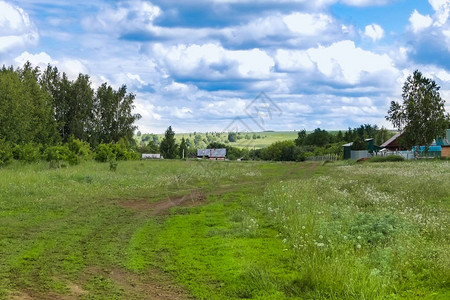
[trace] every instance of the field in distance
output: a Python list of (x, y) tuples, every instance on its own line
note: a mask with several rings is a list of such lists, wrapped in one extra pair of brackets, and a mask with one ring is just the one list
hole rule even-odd
[[(183, 137), (187, 140), (189, 139), (190, 143), (196, 145), (196, 148), (205, 148), (210, 142), (216, 142), (235, 147), (251, 149), (259, 149), (264, 148), (275, 142), (289, 140), (295, 140), (298, 135), (297, 131), (267, 131), (263, 132), (247, 132), (237, 133), (236, 136), (235, 142), (230, 142), (228, 133), (220, 133), (216, 132), (200, 133), (196, 132), (192, 133), (176, 133), (175, 137), (178, 143), (180, 143)], [(165, 134), (143, 134), (134, 136), (138, 144), (147, 143), (156, 136), (159, 142), (161, 141)]]

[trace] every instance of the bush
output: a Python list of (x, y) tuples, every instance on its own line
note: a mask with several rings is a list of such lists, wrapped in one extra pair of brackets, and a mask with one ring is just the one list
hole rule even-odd
[(17, 160), (23, 161), (29, 163), (38, 161), (41, 157), (41, 151), (42, 145), (33, 143), (28, 143), (26, 144), (20, 145), (16, 145), (13, 149), (13, 157)]
[(78, 139), (74, 139), (72, 136), (67, 144), (68, 147), (70, 151), (78, 157), (77, 159), (82, 160), (87, 160), (91, 158), (92, 158), (92, 151), (88, 142), (83, 141)]
[(0, 167), (1, 167), (8, 164), (11, 160), (13, 157), (12, 149), (10, 143), (6, 141), (5, 137), (4, 139), (0, 139)]
[(95, 152), (94, 159), (100, 162), (105, 162), (113, 160), (136, 160), (140, 158), (139, 153), (128, 149), (122, 143), (118, 144), (100, 144)]
[(44, 159), (49, 162), (51, 167), (55, 167), (58, 168), (61, 166), (60, 163), (61, 161), (65, 161), (69, 163), (71, 165), (76, 165), (80, 163), (80, 159), (78, 155), (77, 155), (72, 151), (70, 150), (68, 145), (57, 145), (59, 146), (54, 146), (46, 148), (43, 155)]
[(263, 160), (282, 161), (295, 161), (296, 159), (294, 156), (296, 146), (295, 145), (294, 141), (288, 140), (290, 141), (284, 141), (276, 142), (272, 144), (266, 148), (262, 149), (261, 153), (261, 157)]
[(95, 153), (94, 158), (97, 161), (102, 162), (106, 162), (110, 160), (114, 160), (117, 158), (116, 157), (112, 149), (112, 145), (110, 144), (100, 144), (97, 149)]
[(368, 160), (370, 162), (396, 162), (405, 161), (405, 158), (401, 156), (397, 155), (390, 155), (388, 156), (376, 156)]

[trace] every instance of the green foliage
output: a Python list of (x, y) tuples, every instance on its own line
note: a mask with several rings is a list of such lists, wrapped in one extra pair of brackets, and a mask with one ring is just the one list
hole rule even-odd
[(160, 151), (164, 158), (169, 159), (173, 159), (177, 157), (178, 153), (178, 147), (175, 140), (175, 132), (173, 131), (171, 126), (169, 126), (165, 133), (165, 135), (161, 142), (160, 147)]
[(369, 162), (398, 162), (405, 161), (405, 158), (399, 155), (390, 155), (386, 156), (376, 156), (369, 159)]
[(352, 146), (352, 150), (367, 150), (367, 143), (362, 138), (358, 136), (358, 138), (357, 136), (353, 142)]
[(5, 138), (0, 139), (0, 167), (1, 167), (8, 164), (12, 159), (13, 157), (12, 148), (9, 142), (7, 142)]
[(182, 158), (186, 158), (188, 154), (188, 148), (186, 144), (186, 142), (184, 138), (185, 137), (183, 137), (180, 144), (179, 149), (179, 157)]
[(93, 154), (90, 146), (89, 143), (75, 138), (71, 137), (68, 142), (67, 145), (70, 151), (74, 153), (76, 155), (82, 160), (88, 160), (92, 158)]
[(94, 155), (94, 159), (97, 161), (101, 162), (105, 162), (116, 159), (115, 152), (114, 154), (112, 144), (100, 144), (97, 148)]
[(109, 167), (110, 171), (116, 172), (115, 171), (117, 170), (118, 162), (115, 160), (110, 160), (109, 163)]
[(46, 145), (55, 143), (58, 139), (55, 120), (53, 119), (51, 98), (39, 85), (36, 78), (38, 73), (38, 69), (32, 69), (30, 64), (26, 63), (22, 69), (13, 70), (12, 67), (7, 70), (4, 66), (0, 71), (0, 136), (4, 137), (7, 141), (13, 144), (21, 144), (34, 142)]
[(439, 90), (440, 88), (434, 81), (423, 76), (417, 69), (413, 74), (408, 77), (403, 86), (403, 94), (402, 92), (403, 103), (392, 101), (386, 119), (392, 122), (395, 128), (404, 131), (400, 141), (403, 146), (410, 149), (414, 146), (420, 145), (429, 146), (435, 138), (444, 136), (450, 118), (449, 114), (445, 112), (445, 100), (440, 97)]
[(36, 162), (40, 160), (41, 158), (41, 152), (42, 146), (43, 145), (30, 142), (25, 144), (20, 145), (16, 145), (13, 149), (13, 155), (16, 160), (18, 160), (29, 163)]
[(262, 149), (261, 154), (261, 158), (265, 160), (280, 161), (294, 161), (298, 158), (295, 157), (296, 150), (296, 147), (294, 141), (284, 141), (282, 142), (277, 142), (273, 144), (266, 148)]
[(133, 133), (136, 127), (133, 123), (142, 117), (138, 114), (131, 114), (134, 107), (133, 103), (135, 98), (135, 94), (127, 94), (127, 89), (125, 85), (121, 87), (116, 91), (110, 86), (104, 83), (97, 90), (95, 94), (94, 105), (95, 114), (99, 117), (95, 120), (96, 128), (95, 134), (98, 136), (98, 141), (103, 141), (104, 143), (117, 142), (122, 138), (125, 138), (131, 141), (133, 137)]
[(231, 142), (236, 142), (237, 140), (237, 133), (235, 132), (229, 132), (228, 135), (228, 141)]
[(140, 156), (138, 152), (132, 150), (129, 145), (127, 148), (127, 143), (126, 139), (121, 139), (118, 143), (112, 144), (113, 143), (107, 144), (100, 144), (95, 152), (94, 157), (95, 161), (104, 162), (116, 160), (119, 161), (132, 160), (136, 160), (140, 158)]
[[(137, 114), (132, 114), (134, 95), (126, 92), (127, 87), (123, 86), (116, 91), (105, 83), (94, 92), (88, 75), (79, 74), (78, 78), (74, 81), (70, 81), (65, 73), (61, 75), (56, 67), (49, 66), (41, 73), (38, 67), (32, 68), (28, 61), (23, 67), (16, 70), (3, 67), (0, 71), (0, 125), (0, 136), (5, 137), (7, 141), (13, 144), (41, 143), (45, 146), (55, 146), (62, 142), (67, 143), (71, 138), (89, 142), (91, 146), (96, 146), (102, 142), (118, 142), (120, 138), (125, 137), (131, 140), (135, 129), (134, 122), (141, 117)], [(76, 154), (83, 157), (85, 154)]]
[(55, 146), (47, 147), (44, 151), (43, 156), (45, 160), (49, 162), (51, 167), (60, 167), (60, 162), (63, 161), (70, 161), (70, 164), (78, 164), (78, 161), (76, 155), (72, 152), (70, 151), (69, 147), (65, 145), (66, 146), (58, 145), (60, 146)]

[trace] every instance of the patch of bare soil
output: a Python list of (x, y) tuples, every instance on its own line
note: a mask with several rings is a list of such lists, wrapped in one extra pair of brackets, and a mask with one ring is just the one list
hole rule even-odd
[(137, 299), (172, 300), (192, 299), (184, 289), (172, 283), (170, 276), (157, 269), (153, 269), (143, 274), (138, 274), (132, 273), (120, 268), (114, 268), (110, 270), (103, 270), (99, 268), (89, 268), (86, 272), (83, 280), (87, 281), (90, 276), (100, 275), (113, 281), (124, 292), (124, 299)]
[(177, 206), (190, 207), (202, 205), (206, 203), (206, 198), (203, 194), (198, 191), (192, 191), (190, 194), (179, 197), (169, 197), (161, 201), (153, 203), (149, 202), (145, 199), (141, 200), (121, 202), (117, 204), (122, 207), (139, 211), (150, 211), (150, 215), (160, 215), (165, 213), (171, 208)]
[[(172, 283), (170, 276), (158, 270), (154, 269), (144, 274), (135, 274), (120, 268), (114, 268), (110, 270), (104, 270), (97, 267), (93, 267), (87, 269), (80, 279), (80, 282), (87, 282), (91, 276), (100, 276), (112, 280), (123, 292), (123, 299), (137, 299), (168, 300), (173, 300), (192, 299), (185, 290)], [(66, 295), (53, 293), (41, 294), (34, 291), (26, 291), (12, 293), (9, 299), (14, 300), (74, 300), (83, 298), (83, 296), (89, 296), (89, 291), (84, 290), (81, 285), (71, 282), (67, 282), (67, 286), (70, 292)]]

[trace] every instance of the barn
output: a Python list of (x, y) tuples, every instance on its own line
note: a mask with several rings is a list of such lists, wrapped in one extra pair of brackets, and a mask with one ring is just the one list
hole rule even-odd
[(211, 160), (225, 160), (226, 154), (226, 149), (224, 148), (219, 148), (217, 149), (198, 149), (197, 152), (197, 157), (200, 158), (208, 158)]

